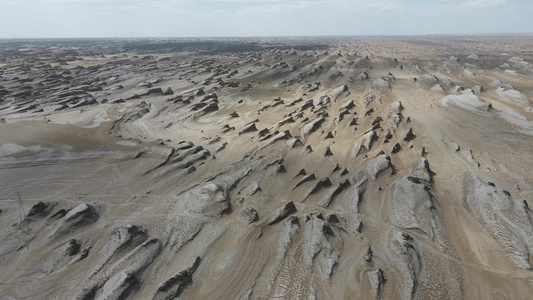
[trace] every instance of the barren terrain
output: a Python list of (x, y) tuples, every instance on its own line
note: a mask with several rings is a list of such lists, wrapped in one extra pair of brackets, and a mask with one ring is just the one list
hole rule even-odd
[(0, 299), (528, 299), (533, 292), (533, 213), (528, 206), (533, 200), (533, 36), (484, 37), (443, 37), (292, 39), (199, 39), (3, 40), (0, 44)]

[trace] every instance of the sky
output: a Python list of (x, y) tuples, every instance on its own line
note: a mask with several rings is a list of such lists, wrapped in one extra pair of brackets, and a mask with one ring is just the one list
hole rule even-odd
[(0, 38), (57, 38), (80, 37), (245, 37), (268, 36), (356, 36), (381, 35), (474, 34), (499, 33), (533, 33), (533, 0), (298, 0), (85, 0), (0, 0)]

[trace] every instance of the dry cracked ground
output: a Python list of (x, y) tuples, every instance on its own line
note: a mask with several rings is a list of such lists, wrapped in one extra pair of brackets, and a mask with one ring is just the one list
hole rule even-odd
[(528, 206), (533, 200), (533, 46), (532, 36), (432, 37), (380, 39), (299, 39), (3, 40), (0, 47), (0, 299), (526, 299), (533, 293), (533, 214)]

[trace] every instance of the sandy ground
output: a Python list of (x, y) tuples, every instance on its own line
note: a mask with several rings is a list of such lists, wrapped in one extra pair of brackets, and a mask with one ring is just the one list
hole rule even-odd
[(0, 299), (13, 299), (526, 299), (533, 291), (533, 214), (527, 205), (533, 202), (533, 103), (533, 40), (532, 36), (432, 37), (382, 39), (210, 40), (4, 41), (0, 43)]

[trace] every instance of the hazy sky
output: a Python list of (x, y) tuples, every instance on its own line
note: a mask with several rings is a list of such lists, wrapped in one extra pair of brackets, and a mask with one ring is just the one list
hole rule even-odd
[(350, 35), (384, 35), (506, 33), (533, 33), (533, 0), (340, 0), (151, 0), (0, 0), (0, 38), (33, 37), (150, 37), (277, 36)]

